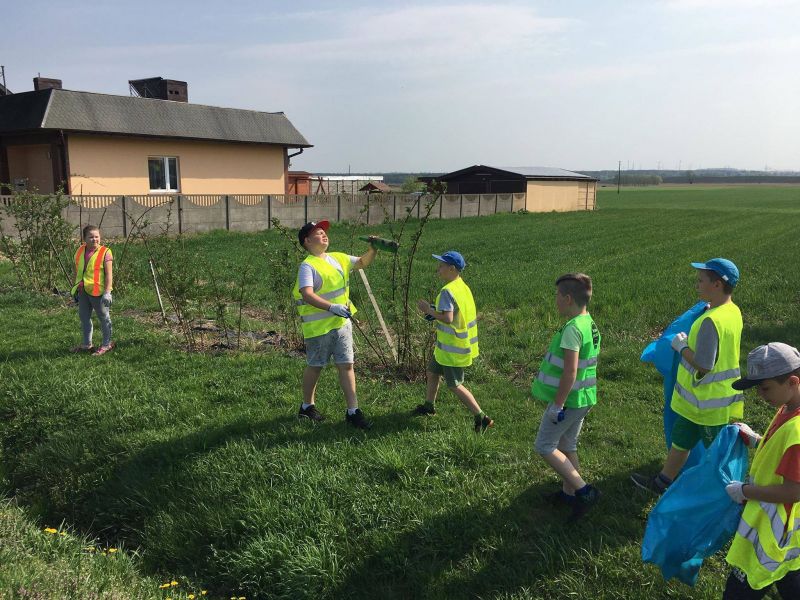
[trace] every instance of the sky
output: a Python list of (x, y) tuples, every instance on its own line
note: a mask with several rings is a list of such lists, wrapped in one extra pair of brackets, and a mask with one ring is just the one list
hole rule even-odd
[(320, 172), (443, 172), (478, 164), (497, 166), (545, 166), (579, 170), (624, 169), (692, 169), (724, 167), (800, 171), (800, 2), (796, 0), (508, 1), (445, 2), (271, 1), (52, 1), (7, 2), (0, 15), (6, 26), (0, 44), (0, 64), (5, 65), (7, 86), (14, 92), (29, 91), (35, 76), (62, 78), (65, 89), (128, 95), (128, 80), (156, 76), (187, 81), (190, 103), (284, 113), (313, 146), (292, 160), (292, 168)]

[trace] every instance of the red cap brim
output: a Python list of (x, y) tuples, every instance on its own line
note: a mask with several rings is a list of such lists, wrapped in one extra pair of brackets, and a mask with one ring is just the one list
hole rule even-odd
[(327, 232), (330, 224), (328, 220), (323, 220), (318, 222), (317, 222), (315, 227), (314, 228), (314, 229), (319, 228)]

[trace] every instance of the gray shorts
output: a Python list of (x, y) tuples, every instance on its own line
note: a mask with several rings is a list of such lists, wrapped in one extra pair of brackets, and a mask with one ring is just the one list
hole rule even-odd
[(323, 367), (327, 365), (332, 356), (335, 364), (354, 364), (354, 355), (352, 329), (352, 322), (348, 319), (343, 326), (338, 329), (332, 330), (321, 336), (304, 339), (305, 343), (308, 366)]
[(542, 455), (547, 455), (558, 449), (563, 452), (576, 452), (578, 439), (584, 419), (591, 407), (565, 408), (565, 420), (555, 425), (543, 415), (535, 442), (535, 451)]

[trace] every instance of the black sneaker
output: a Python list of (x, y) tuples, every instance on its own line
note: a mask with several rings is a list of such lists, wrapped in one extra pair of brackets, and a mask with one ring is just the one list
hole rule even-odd
[(575, 500), (572, 504), (572, 513), (569, 521), (575, 521), (581, 518), (599, 501), (601, 494), (599, 490), (595, 487), (590, 485), (586, 494), (575, 494)]
[(356, 411), (352, 415), (346, 412), (346, 422), (351, 425), (357, 428), (367, 430), (372, 427), (372, 423), (368, 421), (365, 417), (363, 413), (360, 409), (356, 409)]
[(494, 421), (485, 415), (481, 418), (476, 418), (474, 424), (474, 428), (476, 433), (482, 433), (488, 428), (494, 426)]
[(415, 406), (417, 407), (412, 411), (412, 415), (416, 416), (435, 415), (436, 411), (434, 406), (426, 403)]
[(635, 473), (631, 475), (631, 479), (635, 485), (641, 489), (659, 496), (663, 494), (667, 489), (668, 485), (660, 481), (658, 475), (654, 476), (651, 476)]
[(544, 498), (547, 503), (553, 506), (572, 506), (575, 502), (575, 496), (570, 496), (565, 494), (562, 490), (559, 490), (554, 492), (544, 495)]
[(317, 422), (322, 422), (325, 418), (316, 408), (314, 404), (309, 405), (306, 409), (303, 409), (301, 404), (298, 414), (298, 418), (307, 418), (311, 420)]

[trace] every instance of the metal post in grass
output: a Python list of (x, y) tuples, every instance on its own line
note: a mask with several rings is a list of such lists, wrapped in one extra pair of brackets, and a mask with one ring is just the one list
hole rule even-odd
[(459, 218), (462, 218), (463, 216), (463, 194), (459, 194), (459, 199), (460, 203), (459, 208)]
[(366, 196), (366, 224), (369, 225), (370, 211), (369, 193)]
[[(495, 208), (494, 213), (497, 214), (498, 210), (498, 199), (499, 195), (497, 194), (495, 194)], [(513, 199), (513, 196), (512, 197)], [(513, 200), (512, 201), (513, 203)]]
[(336, 222), (341, 222), (341, 195), (337, 193), (337, 215)]
[(417, 196), (417, 216), (418, 220), (420, 218), (420, 214), (421, 200), (422, 196)]
[(304, 195), (304, 223), (308, 223), (308, 195)]
[(479, 194), (478, 196), (477, 203), (477, 216), (481, 216), (481, 205), (482, 195)]
[(443, 202), (444, 198), (443, 194), (440, 194), (438, 199), (439, 205), (439, 218), (442, 219), (443, 215)]
[(183, 227), (182, 224), (182, 203), (181, 196), (180, 194), (176, 196), (177, 209), (178, 227), (178, 231), (179, 235), (182, 234)]
[(392, 196), (393, 200), (393, 221), (397, 220), (396, 219), (396, 212), (397, 196), (395, 195)]
[(123, 238), (127, 238), (127, 221), (126, 200), (126, 196), (122, 195), (121, 198), (122, 223)]
[(271, 195), (267, 195), (266, 197), (267, 201), (267, 229), (271, 229)]

